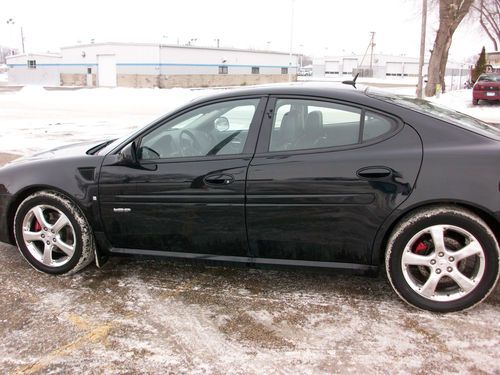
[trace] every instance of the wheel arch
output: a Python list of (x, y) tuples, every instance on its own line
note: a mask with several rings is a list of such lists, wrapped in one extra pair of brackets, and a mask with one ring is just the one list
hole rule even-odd
[(441, 200), (435, 201), (422, 202), (418, 204), (410, 206), (398, 212), (387, 219), (378, 232), (372, 247), (372, 263), (375, 265), (379, 265), (384, 264), (384, 259), (389, 238), (397, 224), (407, 215), (411, 212), (420, 209), (444, 206), (454, 206), (458, 208), (462, 208), (470, 211), (480, 217), (490, 228), (493, 232), (498, 243), (500, 243), (500, 224), (493, 213), (485, 208), (466, 201), (446, 200)]

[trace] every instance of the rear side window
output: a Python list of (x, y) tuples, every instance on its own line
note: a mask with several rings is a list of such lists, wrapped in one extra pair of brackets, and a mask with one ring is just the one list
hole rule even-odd
[(364, 118), (363, 137), (362, 136), (363, 141), (368, 141), (382, 136), (395, 130), (398, 124), (394, 120), (373, 112), (367, 111), (366, 110)]
[(395, 121), (373, 112), (365, 111), (359, 108), (341, 104), (314, 100), (290, 99), (279, 99), (276, 103), (274, 114), (269, 151), (301, 150), (348, 146), (375, 139), (395, 130), (398, 125)]

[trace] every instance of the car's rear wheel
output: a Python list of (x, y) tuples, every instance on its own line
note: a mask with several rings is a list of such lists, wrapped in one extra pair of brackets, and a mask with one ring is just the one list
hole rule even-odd
[(437, 312), (447, 312), (463, 310), (472, 307), (487, 297), (494, 288), (499, 276), (499, 267), (500, 251), (495, 235), (484, 221), (476, 215), (464, 209), (449, 206), (421, 209), (409, 214), (396, 226), (389, 240), (386, 255), (386, 268), (388, 277), (394, 289), (403, 300), (416, 307)]
[(86, 219), (79, 208), (66, 197), (56, 192), (42, 191), (28, 196), (18, 207), (14, 220), (14, 231), (17, 244), (20, 251), (26, 260), (37, 270), (51, 274), (72, 274), (84, 268), (93, 261), (95, 245), (91, 229)]

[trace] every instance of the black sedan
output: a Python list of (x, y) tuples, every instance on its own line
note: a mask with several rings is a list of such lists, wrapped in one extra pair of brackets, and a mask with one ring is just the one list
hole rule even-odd
[(232, 90), (193, 102), (125, 138), (99, 144), (80, 144), (56, 149), (14, 162), (0, 169), (0, 241), (16, 244), (27, 261), (37, 270), (52, 274), (71, 274), (95, 261), (99, 267), (112, 254), (137, 254), (263, 264), (323, 267), (372, 272), (385, 265), (390, 282), (401, 298), (419, 308), (443, 312), (467, 309), (479, 303), (495, 288), (499, 275), (500, 201), (500, 131), (474, 118), (413, 98), (348, 87), (289, 85)]

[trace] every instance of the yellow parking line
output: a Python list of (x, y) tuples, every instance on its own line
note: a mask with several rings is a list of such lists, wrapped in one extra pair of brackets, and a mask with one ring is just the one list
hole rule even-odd
[(67, 319), (79, 328), (83, 330), (91, 330), (83, 336), (75, 340), (52, 351), (32, 364), (24, 366), (14, 371), (13, 374), (26, 375), (38, 372), (50, 365), (56, 358), (61, 357), (67, 354), (71, 351), (78, 349), (87, 343), (91, 343), (104, 342), (107, 338), (112, 327), (112, 324), (103, 324), (91, 329), (90, 328), (94, 325), (80, 317), (71, 313)]

